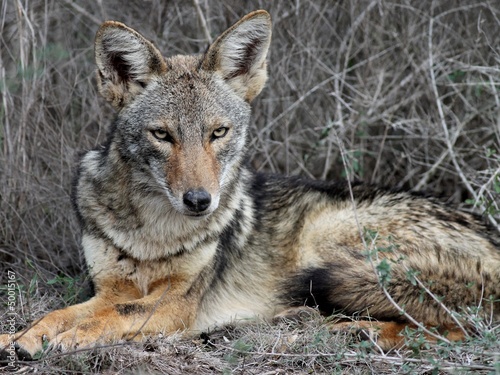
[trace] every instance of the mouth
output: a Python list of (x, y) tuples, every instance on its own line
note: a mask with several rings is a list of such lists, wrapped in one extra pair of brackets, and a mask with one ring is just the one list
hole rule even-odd
[(182, 214), (190, 219), (195, 220), (201, 220), (209, 217), (210, 215), (210, 213), (201, 213), (197, 214), (191, 213), (184, 213)]

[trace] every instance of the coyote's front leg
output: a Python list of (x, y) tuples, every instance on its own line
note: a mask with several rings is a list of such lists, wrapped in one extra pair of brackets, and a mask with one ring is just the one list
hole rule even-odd
[(126, 281), (121, 280), (109, 280), (102, 282), (98, 285), (96, 296), (85, 302), (62, 309), (54, 311), (35, 321), (31, 326), (15, 334), (14, 337), (6, 334), (0, 335), (0, 358), (5, 356), (5, 351), (14, 340), (17, 356), (20, 360), (30, 359), (36, 353), (42, 350), (44, 341), (52, 342), (58, 334), (65, 332), (80, 324), (85, 320), (92, 319), (98, 312), (112, 305), (136, 299), (140, 297), (139, 291), (130, 281)]
[(140, 338), (144, 335), (159, 333), (169, 333), (188, 328), (192, 325), (198, 304), (198, 300), (194, 294), (190, 297), (185, 295), (184, 282), (175, 282), (170, 278), (160, 281), (156, 282), (154, 287), (148, 295), (142, 298), (114, 304), (98, 310), (95, 314), (82, 320), (74, 327), (59, 334), (50, 341), (50, 345), (65, 351), (73, 349), (116, 342), (121, 339), (127, 339)]

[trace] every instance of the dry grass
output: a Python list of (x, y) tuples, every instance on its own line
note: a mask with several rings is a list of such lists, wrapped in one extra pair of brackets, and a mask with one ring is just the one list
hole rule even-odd
[[(497, 374), (500, 370), (499, 356), (500, 344), (497, 339), (500, 334), (499, 326), (487, 335), (480, 335), (457, 345), (432, 344), (418, 349), (416, 344), (412, 350), (404, 350), (382, 353), (372, 342), (358, 342), (355, 336), (342, 333), (332, 333), (319, 315), (313, 313), (301, 322), (284, 321), (272, 324), (261, 322), (225, 327), (202, 337), (184, 338), (177, 336), (151, 338), (145, 343), (128, 343), (65, 354), (51, 353), (39, 361), (20, 363), (21, 371), (49, 374), (66, 374), (70, 373), (87, 374), (235, 374), (388, 374), (402, 373), (413, 374), (464, 374), (472, 372), (480, 374)], [(407, 342), (421, 344), (418, 338), (412, 337)]]
[[(15, 0), (2, 2), (0, 10), (0, 118), (0, 280), (3, 286), (7, 269), (15, 270), (21, 290), (18, 300), (19, 326), (44, 313), (87, 295), (82, 256), (78, 248), (79, 230), (70, 206), (71, 176), (79, 151), (99, 144), (114, 113), (97, 94), (94, 80), (93, 37), (100, 21), (115, 18), (139, 30), (156, 43), (166, 55), (201, 52), (216, 35), (248, 11), (262, 7), (273, 15), (274, 29), (268, 86), (255, 102), (251, 144), (256, 169), (331, 179), (349, 178), (428, 191), (446, 198), (452, 204), (482, 213), (499, 231), (500, 191), (500, 5), (495, 1), (335, 1), (328, 0), (187, 2), (170, 0), (132, 1)], [(253, 325), (232, 330), (224, 341), (222, 332), (213, 334), (214, 347), (182, 339), (157, 339), (149, 352), (135, 346), (113, 348), (79, 356), (51, 358), (33, 365), (41, 373), (66, 373), (71, 369), (78, 373), (149, 373), (153, 370), (166, 373), (352, 373), (431, 372), (436, 366), (444, 372), (479, 371), (500, 373), (500, 353), (498, 328), (478, 325), (478, 336), (460, 348), (436, 347), (416, 353), (392, 353), (387, 356), (361, 347), (347, 337), (325, 333), (322, 323), (314, 319), (311, 327)], [(277, 355), (280, 338), (296, 336), (293, 348), (286, 348), (287, 356)], [(441, 356), (445, 362), (435, 366), (431, 359)]]

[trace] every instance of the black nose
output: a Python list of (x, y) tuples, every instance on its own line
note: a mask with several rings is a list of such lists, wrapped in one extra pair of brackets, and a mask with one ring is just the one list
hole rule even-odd
[(190, 211), (199, 213), (205, 210), (210, 206), (211, 200), (211, 196), (203, 187), (198, 189), (190, 190), (183, 195), (183, 202)]

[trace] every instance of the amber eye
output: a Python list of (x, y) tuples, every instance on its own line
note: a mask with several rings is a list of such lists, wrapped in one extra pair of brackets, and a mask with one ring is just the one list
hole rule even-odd
[(173, 139), (168, 132), (162, 129), (155, 129), (157, 130), (152, 130), (152, 133), (155, 138), (161, 141), (163, 141), (173, 143)]
[(229, 129), (226, 127), (221, 127), (213, 131), (212, 135), (212, 139), (215, 139), (224, 137), (227, 133)]

